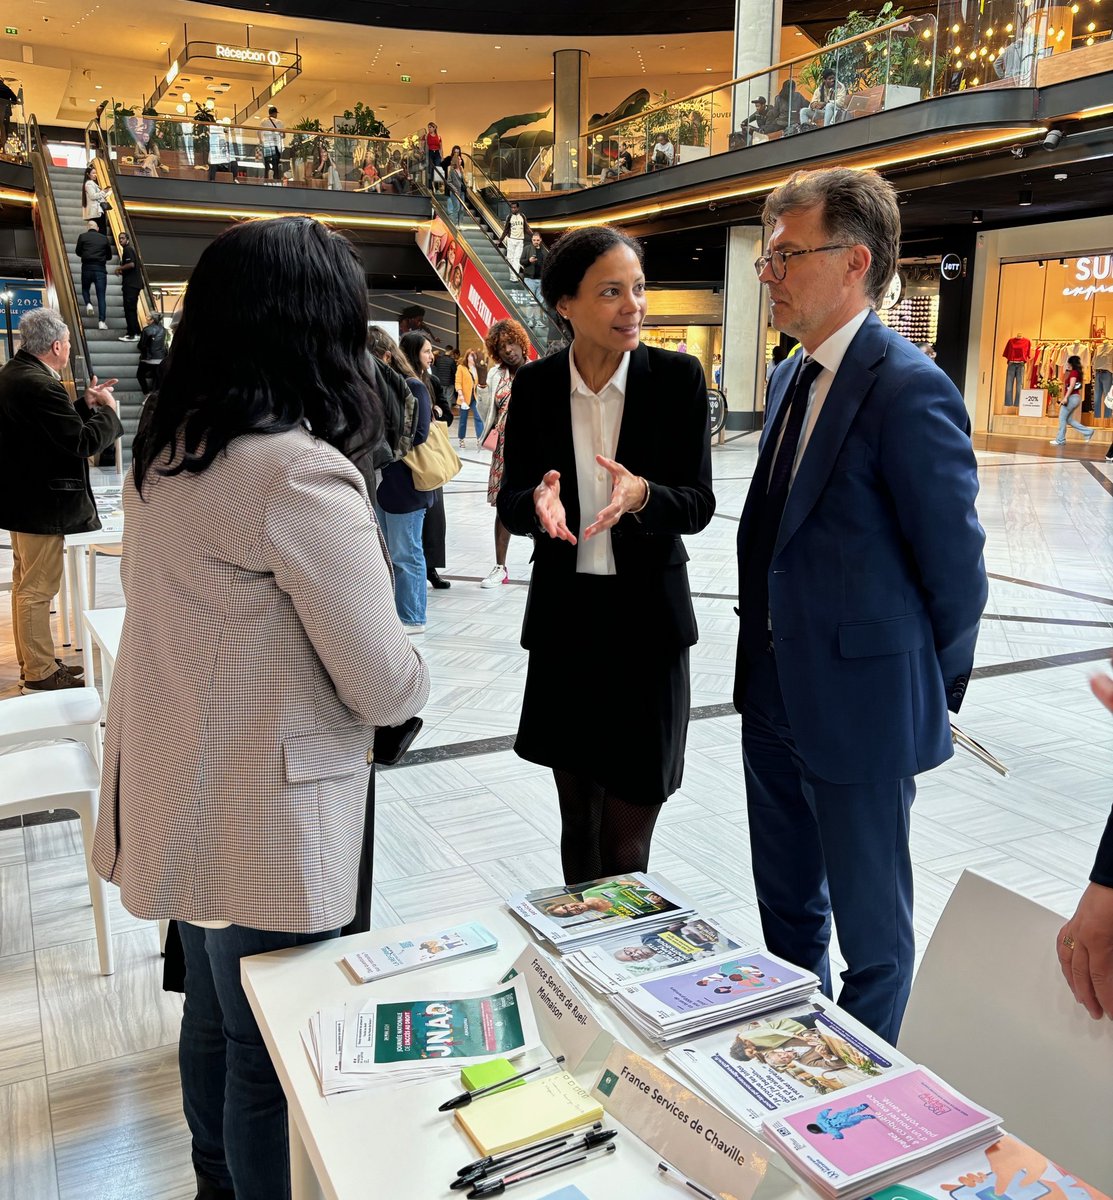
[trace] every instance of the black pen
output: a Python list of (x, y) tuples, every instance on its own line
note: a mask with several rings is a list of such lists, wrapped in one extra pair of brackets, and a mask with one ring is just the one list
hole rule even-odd
[(457, 1175), (462, 1177), (479, 1171), (485, 1171), (494, 1166), (500, 1166), (518, 1157), (530, 1155), (563, 1143), (577, 1136), (582, 1136), (581, 1130), (585, 1133), (601, 1130), (602, 1121), (597, 1121), (589, 1126), (582, 1126), (543, 1140), (530, 1143), (493, 1155), (489, 1155), (474, 1161), (458, 1170)]
[(476, 1200), (481, 1197), (497, 1196), (503, 1194), (506, 1188), (585, 1161), (592, 1157), (600, 1157), (611, 1154), (617, 1149), (617, 1145), (612, 1142), (595, 1151), (587, 1152), (555, 1162), (550, 1165), (531, 1168), (497, 1179), (482, 1181), (467, 1193), (468, 1200)]
[(672, 1177), (679, 1183), (695, 1192), (696, 1194), (709, 1200), (715, 1200), (714, 1195), (691, 1180), (669, 1164), (662, 1161), (658, 1162), (658, 1171), (663, 1175)]
[(441, 1104), (437, 1107), (439, 1112), (448, 1112), (470, 1104), (473, 1100), (500, 1089), (537, 1072), (550, 1067), (555, 1063), (559, 1067), (565, 1060), (564, 1056), (560, 1055), (542, 1064), (529, 1068), (509, 1077), (473, 1091), (466, 1091)]
[(559, 1144), (532, 1149), (528, 1153), (513, 1157), (486, 1167), (478, 1167), (460, 1176), (449, 1185), (453, 1191), (473, 1186), (483, 1179), (511, 1170), (517, 1171), (527, 1165), (526, 1160), (535, 1158), (539, 1161), (528, 1163), (528, 1169), (582, 1150), (592, 1150), (607, 1143), (617, 1136), (617, 1130), (592, 1130), (577, 1138), (568, 1135), (560, 1139), (553, 1139)]

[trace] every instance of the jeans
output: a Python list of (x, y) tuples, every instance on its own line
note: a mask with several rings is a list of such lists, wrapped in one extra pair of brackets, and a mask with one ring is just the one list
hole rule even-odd
[[(1098, 368), (1094, 371), (1095, 393), (1095, 417), (1106, 415), (1109, 409), (1113, 408), (1113, 371)], [(1106, 413), (1102, 412), (1103, 401), (1106, 403)]]
[(1071, 395), (1060, 407), (1059, 422), (1057, 438), (1060, 442), (1065, 441), (1066, 435), (1067, 424), (1084, 435), (1088, 441), (1094, 431), (1085, 426), (1072, 415), (1079, 409), (1083, 401), (1083, 395), (1080, 391)]
[(179, 1045), (179, 1065), (185, 1114), (192, 1136), (192, 1157), (196, 1173), (213, 1184), (234, 1191), (238, 1200), (282, 1200), (290, 1195), (290, 1176), (287, 1107), (283, 1092), (240, 981), (240, 958), (247, 956), (337, 937), (339, 930), (305, 934), (258, 930), (236, 925), (221, 929), (206, 929), (180, 921), (179, 926), (186, 964), (185, 999)]
[(827, 127), (844, 119), (844, 114), (845, 110), (840, 108), (835, 101), (830, 101), (825, 105), (824, 112), (824, 126)]
[(525, 277), (523, 281), (527, 287), (539, 304), (541, 303), (541, 280), (537, 278)]
[(83, 262), (81, 269), (81, 284), (83, 301), (86, 305), (90, 304), (90, 287), (95, 288), (98, 311), (98, 320), (102, 323), (106, 322), (106, 305), (107, 271), (103, 264), (92, 264)]
[(466, 436), (469, 411), (474, 413), (474, 428), (477, 441), (482, 441), (484, 426), (480, 414), (478, 400), (473, 396), (473, 400), (469, 406), (460, 405), (460, 411), (458, 433), (459, 440), (463, 441)]
[(127, 336), (138, 338), (141, 332), (137, 310), (140, 291), (125, 286), (122, 290), (122, 297)]
[(446, 198), (446, 209), (450, 220), (455, 224), (459, 224), (460, 219), (464, 209), (463, 200), (459, 193), (450, 188), (448, 188)]
[(424, 625), (426, 621), (426, 565), (422, 542), (422, 530), (426, 510), (396, 514), (376, 509), (390, 553), (394, 569), (394, 585), (396, 613), (404, 625)]
[(1024, 385), (1023, 377), (1026, 364), (1022, 361), (1008, 361), (1005, 385), (1005, 397), (1004, 402), (1006, 407), (1019, 407), (1019, 394)]

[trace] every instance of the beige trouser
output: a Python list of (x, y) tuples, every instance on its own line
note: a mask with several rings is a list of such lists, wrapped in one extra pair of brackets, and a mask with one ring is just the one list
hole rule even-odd
[(42, 535), (12, 531), (10, 536), (13, 550), (12, 611), (13, 632), (17, 657), (23, 677), (28, 681), (35, 682), (45, 679), (57, 670), (50, 620), (51, 602), (61, 586), (63, 571), (64, 539), (62, 535)]

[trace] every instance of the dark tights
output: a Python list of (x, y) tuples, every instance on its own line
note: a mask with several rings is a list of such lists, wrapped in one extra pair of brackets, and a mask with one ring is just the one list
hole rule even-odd
[(561, 858), (565, 883), (571, 884), (648, 869), (651, 838), (662, 805), (635, 805), (618, 797), (593, 780), (563, 770), (554, 770), (562, 821)]

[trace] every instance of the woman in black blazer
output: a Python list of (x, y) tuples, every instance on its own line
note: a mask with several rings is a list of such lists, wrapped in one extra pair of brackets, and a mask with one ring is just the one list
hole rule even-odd
[(647, 301), (639, 243), (606, 226), (570, 231), (551, 248), (542, 277), (542, 297), (563, 318), (574, 338), (571, 348), (521, 368), (515, 380), (505, 431), (505, 468), (496, 508), (510, 533), (534, 536), (533, 570), (522, 634), (529, 665), (515, 750), (521, 757), (553, 768), (562, 814), (561, 854), (565, 880), (570, 883), (647, 868), (653, 828), (662, 803), (680, 786), (690, 703), (689, 648), (698, 637), (685, 566), (688, 556), (680, 536), (701, 531), (714, 514), (706, 385), (696, 358), (645, 347), (638, 341)]

